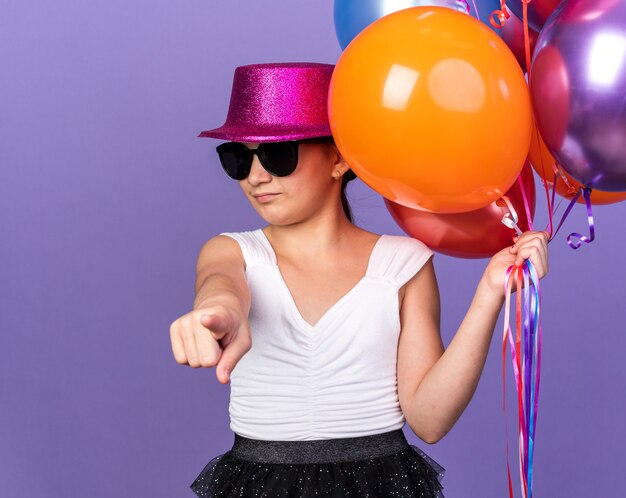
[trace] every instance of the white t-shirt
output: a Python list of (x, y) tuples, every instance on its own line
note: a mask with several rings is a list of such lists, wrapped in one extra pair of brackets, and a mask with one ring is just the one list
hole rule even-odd
[(221, 233), (239, 242), (246, 265), (246, 273), (251, 295), (250, 321), (252, 346), (231, 372), (229, 413), (231, 431), (245, 437), (264, 440), (310, 440), (355, 437), (391, 431), (405, 426), (405, 419), (400, 407), (397, 389), (397, 351), (400, 328), (398, 289), (420, 270), (433, 253), (423, 242), (406, 236), (382, 235), (373, 249), (365, 276), (324, 314), (314, 326), (305, 321), (299, 312), (292, 296), (280, 273), (272, 246), (261, 229), (252, 231)]

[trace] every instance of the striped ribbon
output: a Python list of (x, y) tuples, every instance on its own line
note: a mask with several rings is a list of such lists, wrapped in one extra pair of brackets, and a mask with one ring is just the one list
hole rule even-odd
[[(506, 436), (507, 474), (510, 498), (514, 496), (509, 463), (508, 426), (506, 411), (506, 347), (508, 338), (518, 399), (518, 419), (520, 482), (522, 497), (532, 498), (533, 458), (540, 378), (542, 331), (540, 316), (541, 298), (538, 274), (529, 258), (522, 265), (509, 267), (505, 279), (505, 302), (502, 359), (503, 403)], [(516, 285), (516, 332), (514, 340), (510, 324), (511, 300), (514, 281)]]

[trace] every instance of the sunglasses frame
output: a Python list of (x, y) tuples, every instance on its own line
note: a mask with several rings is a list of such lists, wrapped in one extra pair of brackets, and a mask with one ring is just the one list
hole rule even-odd
[[(229, 177), (239, 181), (246, 179), (249, 175), (253, 161), (253, 156), (256, 154), (262, 167), (271, 175), (277, 177), (283, 177), (293, 173), (297, 167), (298, 161), (298, 154), (299, 144), (304, 143), (334, 143), (333, 136), (322, 136), (297, 140), (276, 142), (263, 142), (255, 149), (251, 149), (240, 142), (224, 142), (216, 147), (222, 167)], [(289, 164), (286, 173), (274, 171), (275, 167), (270, 163), (264, 149), (278, 145), (283, 145), (289, 147), (293, 158), (293, 165)], [(237, 154), (237, 150), (249, 155), (236, 159), (246, 161), (245, 167), (240, 175), (231, 174), (233, 168), (229, 168), (226, 164), (222, 154), (229, 152)]]

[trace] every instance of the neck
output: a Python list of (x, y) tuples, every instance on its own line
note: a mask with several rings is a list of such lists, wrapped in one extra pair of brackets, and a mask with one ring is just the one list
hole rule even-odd
[(321, 257), (330, 255), (338, 250), (343, 250), (351, 234), (359, 230), (346, 217), (342, 209), (336, 209), (329, 212), (317, 215), (313, 218), (297, 223), (286, 225), (269, 225), (264, 228), (264, 232), (272, 244), (276, 252), (289, 258), (308, 257)]

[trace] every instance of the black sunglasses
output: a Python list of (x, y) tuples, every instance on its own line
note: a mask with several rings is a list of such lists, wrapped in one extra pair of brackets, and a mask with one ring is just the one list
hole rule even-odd
[(260, 144), (257, 149), (250, 149), (240, 142), (227, 142), (219, 145), (216, 149), (223, 168), (230, 177), (236, 180), (244, 180), (250, 173), (254, 153), (258, 157), (261, 164), (266, 171), (273, 176), (282, 177), (289, 175), (295, 171), (298, 161), (298, 144), (303, 143), (328, 143), (333, 141), (333, 136), (329, 137), (319, 137), (292, 141), (274, 142), (265, 142)]

